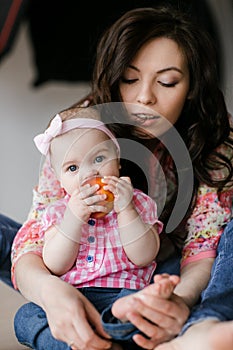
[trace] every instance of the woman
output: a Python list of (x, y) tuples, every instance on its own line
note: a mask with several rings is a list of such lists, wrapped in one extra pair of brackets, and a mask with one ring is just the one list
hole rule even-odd
[[(145, 287), (145, 294), (119, 306), (128, 319), (146, 334), (147, 338), (135, 334), (134, 341), (141, 347), (152, 349), (159, 343), (169, 340), (179, 333), (189, 313), (189, 309), (198, 301), (201, 292), (207, 285), (218, 242), (225, 226), (231, 220), (232, 192), (232, 143), (230, 123), (223, 96), (218, 87), (217, 71), (214, 59), (215, 51), (207, 35), (199, 27), (172, 9), (136, 9), (125, 14), (103, 35), (97, 50), (97, 59), (93, 77), (92, 98), (91, 104), (100, 104), (114, 102), (123, 102), (137, 108), (128, 109), (125, 121), (127, 125), (114, 129), (118, 136), (129, 137), (145, 146), (158, 157), (166, 178), (167, 188), (166, 203), (160, 217), (163, 222), (168, 223), (178, 194), (178, 172), (170, 154), (159, 139), (160, 135), (153, 136), (157, 128), (157, 123), (163, 116), (180, 135), (189, 153), (194, 173), (194, 190), (187, 189), (187, 193), (191, 191), (192, 199), (183, 220), (169, 235), (164, 235), (161, 251), (161, 260), (179, 254), (183, 243), (181, 281), (170, 298), (166, 300), (147, 293)], [(42, 307), (46, 313), (51, 332), (56, 339), (72, 345), (72, 349), (109, 349), (112, 345), (100, 325), (98, 312), (79, 292), (49, 273), (42, 262), (41, 255), (43, 242), (38, 239), (38, 232), (40, 228), (40, 216), (48, 202), (63, 196), (65, 192), (55, 180), (48, 163), (45, 161), (39, 185), (35, 191), (34, 204), (29, 218), (17, 235), (13, 247), (13, 283), (25, 297)], [(145, 165), (150, 168), (150, 180), (154, 179), (155, 197), (159, 190), (154, 165), (146, 161)], [(34, 342), (37, 334), (32, 332), (32, 342), (36, 349)], [(132, 166), (126, 162), (127, 172)], [(163, 134), (169, 135), (168, 129)], [(44, 322), (43, 327), (49, 329)], [(88, 100), (83, 103), (88, 105)]]

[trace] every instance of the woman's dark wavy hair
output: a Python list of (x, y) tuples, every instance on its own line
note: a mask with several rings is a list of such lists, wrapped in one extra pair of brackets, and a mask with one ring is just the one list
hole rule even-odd
[[(216, 49), (212, 40), (199, 24), (193, 22), (187, 14), (181, 13), (170, 7), (160, 7), (158, 8), (139, 8), (128, 11), (111, 26), (102, 36), (97, 47), (96, 64), (94, 68), (92, 90), (94, 103), (98, 104), (121, 101), (119, 90), (119, 83), (125, 71), (138, 51), (148, 40), (161, 37), (169, 38), (176, 42), (186, 58), (190, 76), (190, 93), (179, 119), (175, 126), (182, 137), (189, 151), (193, 166), (195, 178), (195, 188), (201, 181), (210, 186), (214, 186), (220, 189), (232, 180), (232, 160), (227, 155), (217, 151), (217, 147), (223, 144), (230, 149), (232, 155), (233, 142), (230, 136), (231, 129), (229, 121), (229, 117), (223, 95), (219, 87)], [(211, 174), (211, 170), (225, 167), (225, 177), (220, 179), (214, 178)]]

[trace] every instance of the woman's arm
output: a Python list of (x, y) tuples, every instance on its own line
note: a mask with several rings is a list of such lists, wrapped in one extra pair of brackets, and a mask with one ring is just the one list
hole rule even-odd
[(110, 348), (111, 342), (102, 338), (109, 338), (107, 334), (103, 331), (100, 320), (100, 315), (91, 303), (77, 290), (72, 286), (53, 275), (47, 270), (43, 263), (42, 258), (34, 254), (30, 253), (21, 257), (17, 263), (15, 270), (17, 284), (20, 291), (26, 298), (42, 307), (46, 313), (50, 329), (54, 337), (59, 340), (69, 343), (72, 340), (78, 347), (92, 350), (97, 349), (101, 350)]
[(181, 282), (174, 291), (181, 297), (190, 308), (196, 303), (199, 298), (202, 291), (206, 286), (209, 280), (212, 266), (216, 253), (218, 243), (225, 226), (231, 220), (231, 211), (233, 192), (233, 188), (227, 188), (222, 192), (218, 192), (216, 188), (211, 188), (205, 185), (201, 185), (199, 188), (196, 204), (192, 214), (187, 222), (188, 234), (182, 253), (181, 268)]
[(201, 293), (206, 287), (210, 278), (211, 270), (214, 260), (214, 258), (207, 258), (190, 263), (181, 269), (180, 282), (176, 287), (174, 291), (175, 294), (182, 298), (186, 305), (190, 308), (197, 303)]

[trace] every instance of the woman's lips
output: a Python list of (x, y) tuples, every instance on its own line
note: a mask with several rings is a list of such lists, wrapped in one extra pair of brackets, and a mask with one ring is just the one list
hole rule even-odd
[(138, 123), (143, 124), (148, 121), (151, 121), (160, 119), (160, 116), (159, 115), (155, 115), (142, 113), (130, 113), (134, 120)]
[(138, 125), (142, 125), (146, 126), (146, 125), (150, 126), (156, 120), (160, 119), (161, 117), (158, 115), (143, 113), (130, 113), (131, 116), (134, 122)]

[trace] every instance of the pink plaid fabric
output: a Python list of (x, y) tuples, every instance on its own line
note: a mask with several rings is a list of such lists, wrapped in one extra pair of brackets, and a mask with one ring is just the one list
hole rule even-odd
[[(61, 277), (64, 280), (77, 288), (92, 286), (101, 287), (125, 288), (136, 289), (142, 288), (150, 282), (153, 273), (156, 267), (156, 263), (154, 262), (147, 266), (143, 267), (138, 267), (129, 260), (121, 244), (119, 233), (117, 227), (117, 214), (113, 211), (103, 218), (96, 220), (92, 220), (90, 224), (84, 224), (83, 227), (79, 253), (77, 257), (76, 264), (73, 268)], [(163, 224), (157, 219), (157, 206), (153, 200), (139, 190), (134, 190), (134, 195), (133, 199), (136, 209), (144, 222), (153, 225), (157, 223), (159, 234), (162, 230)], [(42, 217), (41, 235), (41, 239), (43, 239), (44, 232), (53, 225), (59, 224), (63, 217), (69, 197), (66, 197), (53, 203), (47, 208)]]

